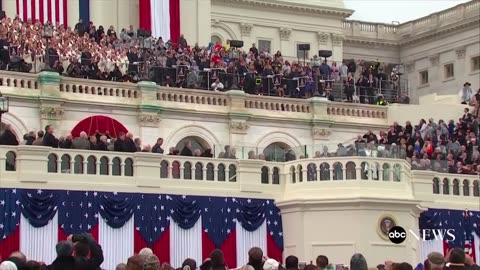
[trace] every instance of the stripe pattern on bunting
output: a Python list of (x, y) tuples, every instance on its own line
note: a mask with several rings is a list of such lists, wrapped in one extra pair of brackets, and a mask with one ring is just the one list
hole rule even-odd
[(54, 24), (68, 25), (68, 18), (67, 14), (68, 6), (67, 7), (68, 0), (16, 0), (16, 4), (17, 14), (22, 21), (26, 21), (30, 20), (34, 22), (38, 20), (38, 21), (42, 23), (51, 22)]

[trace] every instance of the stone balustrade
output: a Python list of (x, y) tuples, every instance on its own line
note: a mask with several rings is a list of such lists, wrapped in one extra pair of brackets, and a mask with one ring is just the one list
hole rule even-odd
[(422, 33), (436, 29), (440, 27), (449, 25), (472, 19), (478, 18), (480, 11), (480, 0), (475, 0), (438, 12), (422, 18), (397, 25), (393, 24), (375, 23), (349, 20), (345, 21), (343, 26), (345, 35), (347, 39), (356, 38), (372, 38), (387, 41), (394, 41), (398, 42), (403, 40), (405, 36), (413, 37)]
[(2, 94), (20, 99), (42, 98), (44, 100), (53, 100), (78, 104), (122, 106), (126, 108), (136, 109), (145, 107), (166, 110), (179, 110), (199, 112), (199, 111), (212, 112), (228, 115), (234, 113), (261, 117), (301, 119), (310, 120), (321, 116), (322, 120), (348, 122), (355, 124), (387, 125), (387, 118), (388, 107), (360, 104), (355, 105), (329, 101), (323, 98), (299, 99), (249, 95), (237, 90), (232, 90), (225, 92), (217, 92), (202, 90), (162, 87), (150, 82), (141, 82), (137, 84), (80, 79), (59, 76), (57, 73), (45, 72), (34, 74), (0, 71), (0, 90)]
[(16, 147), (0, 146), (0, 184), (4, 187), (83, 189), (87, 187), (98, 190), (134, 191), (161, 192), (207, 194), (214, 192), (233, 194), (247, 193), (265, 197), (273, 197), (286, 200), (329, 199), (364, 197), (403, 200), (417, 200), (426, 205), (462, 205), (472, 210), (478, 208), (479, 194), (479, 181), (476, 175), (465, 175), (445, 174), (428, 171), (412, 171), (406, 160), (364, 157), (345, 157), (306, 159), (284, 162), (270, 162), (259, 160), (244, 160), (201, 158), (162, 155), (151, 153), (127, 153), (58, 149), (24, 145)]

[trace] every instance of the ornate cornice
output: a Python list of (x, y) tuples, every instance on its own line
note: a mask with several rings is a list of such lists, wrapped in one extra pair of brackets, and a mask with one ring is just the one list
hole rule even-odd
[(240, 134), (246, 134), (248, 129), (250, 127), (248, 123), (244, 121), (231, 121), (230, 124), (230, 129), (231, 133)]
[(464, 59), (466, 55), (466, 48), (467, 47), (464, 46), (460, 47), (456, 49), (455, 50), (457, 57), (457, 59)]
[(313, 139), (318, 140), (323, 140), (328, 139), (328, 137), (332, 134), (331, 130), (325, 128), (317, 127), (313, 127), (312, 129), (312, 133)]
[(154, 114), (139, 114), (138, 117), (139, 122), (140, 126), (145, 127), (158, 127), (158, 126), (160, 122), (160, 118), (158, 115)]
[(282, 10), (286, 13), (290, 12), (294, 12), (310, 14), (315, 15), (325, 15), (341, 17), (346, 18), (352, 15), (354, 11), (349, 9), (342, 8), (328, 7), (324, 7), (312, 5), (297, 3), (288, 3), (279, 1), (265, 0), (211, 0), (212, 4), (223, 5), (238, 5), (249, 9), (256, 8), (266, 8), (270, 10), (276, 10), (274, 9)]
[(343, 44), (350, 44), (357, 45), (368, 48), (372, 48), (372, 46), (377, 47), (399, 47), (399, 44), (395, 41), (391, 41), (376, 39), (365, 38), (355, 37), (350, 37), (346, 36), (345, 38), (344, 36)]
[(292, 30), (290, 29), (284, 28), (280, 28), (279, 31), (281, 40), (285, 41), (289, 41)]
[(328, 40), (330, 36), (330, 34), (325, 32), (318, 32), (317, 34), (317, 38), (318, 44), (325, 45), (328, 43)]
[(343, 43), (344, 38), (343, 35), (336, 34), (332, 34), (332, 40), (333, 46), (337, 46), (341, 47)]
[(254, 25), (250, 24), (241, 23), (240, 26), (240, 28), (242, 36), (250, 36), (253, 26)]
[(41, 119), (52, 120), (61, 120), (64, 113), (64, 109), (61, 107), (51, 107), (43, 106), (45, 107), (41, 107), (40, 110)]

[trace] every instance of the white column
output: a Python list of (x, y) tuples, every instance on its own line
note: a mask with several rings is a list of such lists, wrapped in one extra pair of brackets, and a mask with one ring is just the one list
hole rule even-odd
[[(68, 26), (72, 27), (72, 29), (79, 20), (79, 13), (80, 15), (79, 8), (79, 0), (68, 0), (67, 3), (67, 16)], [(95, 2), (96, 1), (90, 1), (91, 4)], [(98, 28), (98, 23), (97, 25), (95, 21), (94, 23)]]

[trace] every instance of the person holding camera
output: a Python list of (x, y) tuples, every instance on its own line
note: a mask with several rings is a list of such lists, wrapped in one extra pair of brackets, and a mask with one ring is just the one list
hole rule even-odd
[(91, 234), (80, 234), (78, 235), (70, 235), (67, 240), (73, 242), (73, 250), (72, 255), (75, 261), (75, 270), (96, 270), (100, 269), (100, 265), (104, 262), (103, 252), (101, 246), (97, 243)]

